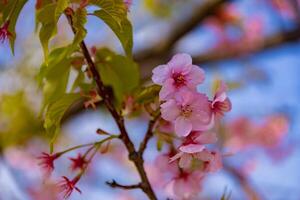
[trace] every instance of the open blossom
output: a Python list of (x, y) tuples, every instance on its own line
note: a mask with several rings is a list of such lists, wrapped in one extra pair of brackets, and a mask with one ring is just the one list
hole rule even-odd
[(201, 68), (197, 66), (192, 64), (192, 59), (190, 55), (181, 53), (183, 54), (177, 54), (165, 65), (159, 65), (153, 70), (153, 74), (152, 78), (153, 82), (159, 85), (162, 85), (162, 88), (159, 94), (160, 100), (166, 100), (171, 97), (177, 92), (182, 89), (196, 90), (197, 85), (204, 81), (204, 72)]
[(43, 152), (41, 156), (38, 157), (38, 158), (40, 161), (39, 165), (46, 171), (46, 174), (47, 176), (51, 174), (54, 169), (54, 161), (62, 155), (58, 153), (54, 154), (50, 154)]
[(176, 177), (171, 180), (166, 187), (168, 192), (169, 192), (172, 197), (173, 198), (177, 200), (190, 200), (194, 198), (201, 190), (201, 185), (204, 174), (200, 171), (194, 171), (190, 172), (186, 171), (177, 171), (179, 172)]
[(73, 171), (77, 169), (83, 169), (88, 163), (83, 156), (79, 153), (76, 158), (70, 158), (71, 162), (72, 160), (71, 168)]
[(212, 112), (214, 116), (223, 116), (225, 111), (226, 112), (227, 112), (231, 110), (231, 103), (229, 99), (226, 94), (227, 87), (223, 81), (221, 81), (219, 86), (214, 97), (213, 102), (212, 100), (211, 106)]
[(199, 93), (195, 93), (188, 91), (180, 91), (174, 99), (170, 99), (161, 105), (161, 110), (162, 118), (166, 120), (174, 123), (175, 127), (175, 133), (179, 136), (185, 136), (189, 135), (192, 130), (208, 130), (211, 126), (210, 108), (210, 104), (207, 97), (203, 94)]
[(195, 159), (200, 160), (206, 162), (211, 160), (211, 154), (208, 150), (207, 152), (205, 145), (215, 143), (217, 140), (216, 134), (207, 132), (206, 133), (198, 132), (192, 132), (190, 135), (185, 138), (183, 142), (179, 147), (180, 152), (171, 158), (170, 162), (172, 162), (178, 159), (179, 159), (179, 166), (182, 168), (189, 168), (191, 165), (192, 160)]
[(3, 43), (8, 37), (12, 37), (12, 32), (11, 34), (8, 30), (9, 25), (9, 21), (6, 21), (0, 29), (0, 41)]
[(79, 176), (76, 176), (74, 179), (70, 180), (66, 177), (64, 176), (61, 178), (63, 179), (60, 183), (59, 181), (60, 192), (63, 193), (63, 198), (65, 199), (69, 198), (72, 193), (74, 189), (78, 192), (81, 193), (81, 190), (77, 187), (76, 186), (76, 185), (80, 178)]

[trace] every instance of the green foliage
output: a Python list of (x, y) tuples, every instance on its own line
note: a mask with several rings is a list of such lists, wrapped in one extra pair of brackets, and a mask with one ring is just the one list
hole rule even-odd
[(104, 48), (97, 51), (96, 57), (96, 61), (97, 67), (100, 73), (100, 75), (104, 84), (112, 87), (116, 98), (118, 103), (120, 103), (123, 101), (123, 97), (130, 94), (138, 87), (139, 83), (139, 72), (138, 65), (134, 61), (127, 57), (115, 54), (115, 53), (109, 50)]
[(145, 8), (149, 10), (154, 15), (160, 17), (169, 17), (171, 15), (172, 7), (173, 4), (177, 2), (172, 2), (172, 0), (167, 0), (161, 1), (163, 0), (145, 0), (144, 2)]
[(8, 30), (12, 35), (12, 37), (9, 37), (10, 44), (12, 52), (13, 54), (14, 52), (14, 45), (16, 37), (15, 27), (19, 16), (22, 9), (27, 1), (28, 0), (9, 0), (5, 5), (3, 0), (2, 2), (1, 0), (0, 7), (0, 16), (2, 12), (2, 17), (0, 21), (0, 24), (2, 24), (7, 20), (9, 20), (9, 25)]
[(59, 18), (63, 13), (66, 8), (68, 7), (69, 1), (70, 0), (57, 0), (57, 4), (55, 10), (55, 16), (54, 20), (57, 22)]
[(55, 18), (56, 10), (56, 3), (51, 3), (53, 4), (48, 4), (39, 10), (38, 10), (36, 15), (37, 21), (41, 23), (42, 25), (40, 29), (39, 36), (43, 48), (45, 59), (47, 62), (49, 49), (48, 44), (51, 37), (55, 35), (56, 31), (57, 22)]
[(43, 136), (42, 131), (43, 133), (43, 128), (42, 124), (37, 118), (36, 114), (33, 110), (25, 96), (21, 91), (14, 94), (5, 94), (0, 97), (0, 111), (1, 115), (0, 120), (0, 150), (13, 145), (20, 145), (24, 144), (28, 141), (34, 137), (39, 137)]
[(146, 87), (142, 88), (138, 94), (137, 93), (136, 100), (137, 102), (142, 104), (146, 104), (151, 102), (155, 99), (153, 98), (157, 98), (158, 95), (160, 90), (161, 90), (161, 86), (157, 85), (153, 85)]
[(127, 56), (131, 57), (132, 53), (133, 41), (133, 35), (132, 26), (130, 22), (127, 18), (127, 10), (122, 0), (91, 0), (91, 4), (95, 5), (100, 7), (101, 9), (94, 12), (94, 15), (100, 18), (101, 19), (109, 26), (119, 39)]
[(87, 12), (86, 9), (82, 8), (78, 8), (75, 13), (73, 19), (73, 24), (76, 31), (76, 33), (73, 41), (73, 45), (78, 45), (85, 37), (87, 33), (86, 29), (84, 27), (87, 21), (86, 16), (87, 16)]
[(53, 144), (59, 132), (60, 128), (61, 121), (63, 117), (63, 116), (69, 107), (75, 102), (80, 99), (80, 95), (77, 93), (68, 93), (70, 94), (65, 94), (60, 97), (57, 101), (53, 102), (49, 105), (45, 116), (44, 127), (51, 137), (51, 143), (50, 150), (52, 153), (53, 149)]
[(72, 46), (68, 46), (55, 49), (50, 53), (48, 62), (43, 63), (40, 72), (37, 77), (40, 86), (43, 86), (43, 90), (44, 98), (43, 102), (42, 111), (47, 107), (47, 105), (59, 99), (66, 91), (69, 75), (71, 64), (72, 59), (70, 56), (73, 50)]

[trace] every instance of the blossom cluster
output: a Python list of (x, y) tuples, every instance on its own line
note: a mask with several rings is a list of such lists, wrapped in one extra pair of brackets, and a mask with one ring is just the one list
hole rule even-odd
[[(212, 100), (209, 99), (206, 94), (197, 91), (197, 86), (203, 82), (205, 78), (204, 72), (200, 67), (193, 65), (191, 56), (187, 54), (182, 53), (174, 56), (167, 64), (157, 66), (153, 71), (152, 81), (156, 84), (161, 85), (161, 89), (159, 95), (161, 116), (164, 122), (158, 124), (158, 128), (163, 128), (165, 132), (174, 132), (179, 139), (180, 143), (177, 148), (175, 154), (173, 149), (162, 157), (168, 159), (168, 164), (162, 164), (166, 162), (159, 161), (158, 165), (165, 165), (160, 167), (160, 170), (165, 171), (172, 172), (171, 179), (167, 185), (173, 195), (181, 199), (189, 199), (199, 191), (201, 181), (206, 173), (211, 172), (216, 172), (222, 167), (221, 156), (220, 152), (208, 149), (207, 144), (214, 144), (217, 140), (216, 134), (210, 132), (216, 120), (224, 115), (224, 113), (231, 110), (231, 104), (226, 94), (226, 85), (221, 81)], [(168, 124), (168, 130), (166, 130), (166, 124)]]

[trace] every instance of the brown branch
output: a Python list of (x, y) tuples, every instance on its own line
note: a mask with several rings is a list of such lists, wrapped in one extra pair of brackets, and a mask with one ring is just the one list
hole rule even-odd
[(141, 187), (141, 183), (132, 185), (122, 185), (118, 183), (114, 180), (110, 181), (112, 182), (106, 181), (106, 184), (113, 188), (119, 188), (127, 190), (136, 189), (142, 188)]
[(246, 55), (248, 54), (246, 53), (255, 53), (269, 49), (280, 45), (286, 43), (296, 41), (300, 39), (300, 27), (299, 27), (291, 31), (283, 32), (282, 32), (265, 38), (260, 41), (261, 45), (260, 43), (257, 48), (251, 51), (243, 51), (239, 48), (231, 49), (230, 48), (218, 50), (219, 51), (213, 51), (203, 55), (194, 56), (193, 59), (194, 62), (204, 64), (202, 63), (213, 62), (228, 59), (239, 57)]
[(237, 169), (231, 166), (224, 164), (223, 168), (228, 172), (238, 181), (248, 197), (249, 200), (259, 200), (263, 199), (255, 190), (252, 186), (248, 181), (244, 174)]
[(172, 30), (170, 31), (170, 35), (167, 36), (167, 38), (162, 38), (164, 39), (156, 43), (159, 45), (155, 48), (151, 48), (144, 51), (139, 52), (134, 56), (136, 61), (148, 60), (149, 58), (153, 59), (153, 58), (158, 56), (160, 57), (162, 52), (163, 53), (169, 51), (176, 43), (178, 41), (184, 36), (189, 33), (197, 27), (203, 20), (207, 18), (207, 16), (214, 14), (218, 8), (226, 2), (229, 2), (229, 0), (207, 0), (205, 3), (201, 4), (193, 9), (193, 14), (185, 19), (181, 22), (176, 24)]
[(151, 120), (149, 122), (146, 134), (145, 134), (144, 138), (141, 143), (139, 149), (138, 153), (141, 155), (139, 156), (143, 156), (143, 154), (146, 148), (149, 141), (153, 135), (153, 128), (156, 122), (160, 117), (160, 113), (158, 114)]
[[(128, 152), (129, 158), (135, 165), (140, 176), (141, 180), (141, 188), (144, 192), (149, 198), (151, 200), (158, 200), (152, 188), (145, 171), (143, 158), (136, 152), (134, 145), (129, 136), (126, 130), (124, 122), (124, 118), (118, 113), (114, 106), (109, 94), (106, 90), (102, 81), (99, 73), (92, 59), (84, 41), (80, 42), (80, 47), (88, 65), (88, 67), (97, 86), (97, 90), (98, 94), (102, 97), (105, 105), (108, 110), (116, 122), (118, 127), (120, 131), (120, 138), (126, 147)], [(72, 14), (69, 12), (65, 12), (66, 16), (74, 34), (76, 34), (76, 31), (73, 25)]]

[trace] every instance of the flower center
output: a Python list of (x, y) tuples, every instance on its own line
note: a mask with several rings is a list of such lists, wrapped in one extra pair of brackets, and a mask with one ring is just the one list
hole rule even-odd
[(179, 87), (185, 85), (186, 81), (184, 75), (183, 75), (180, 73), (173, 73), (172, 77), (174, 81), (174, 85), (177, 87)]
[(192, 108), (188, 105), (184, 106), (182, 106), (181, 109), (181, 115), (185, 117), (189, 117), (192, 113)]

